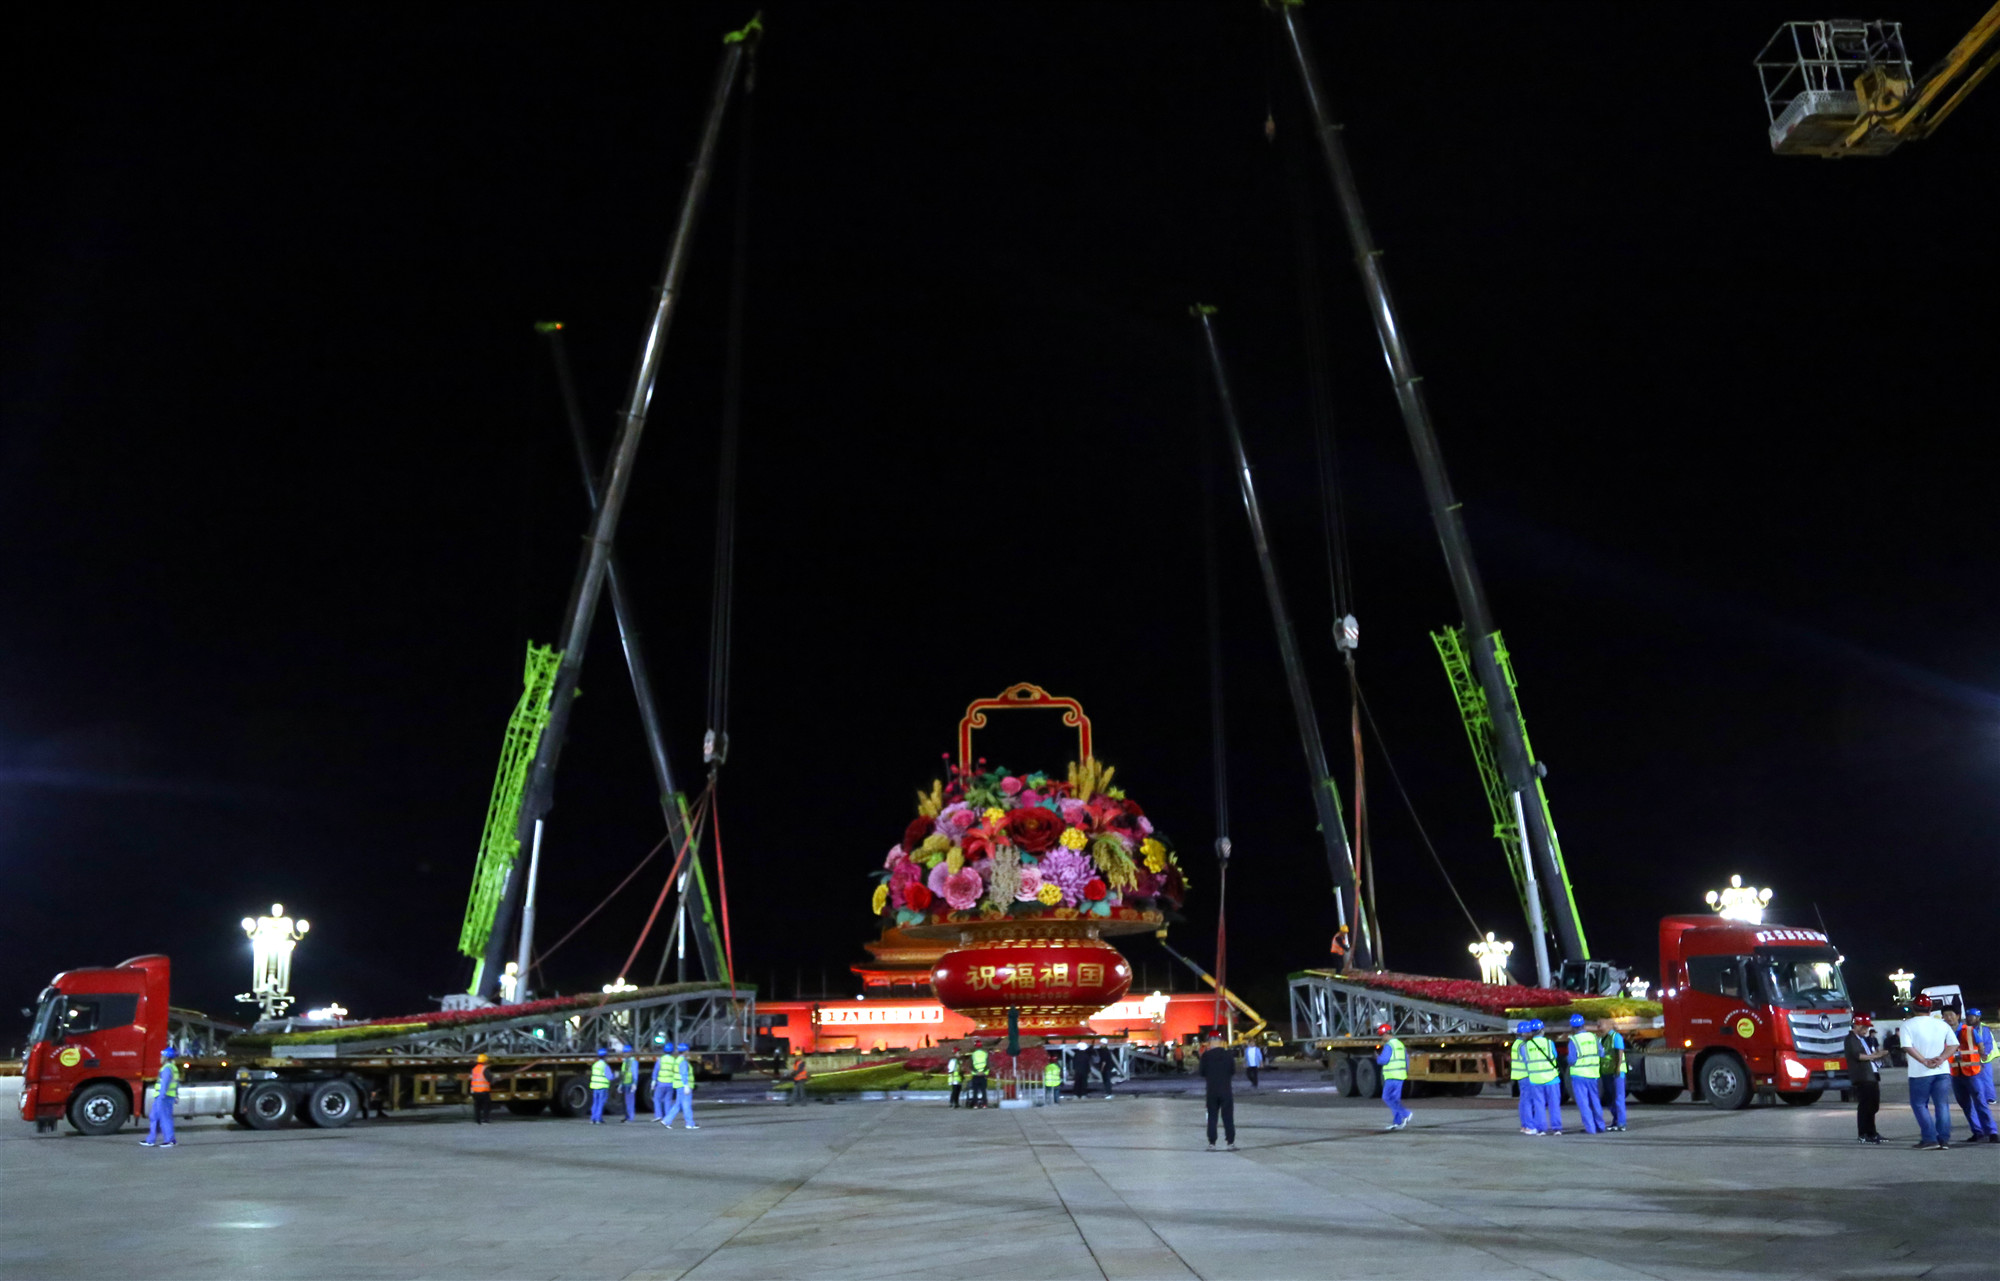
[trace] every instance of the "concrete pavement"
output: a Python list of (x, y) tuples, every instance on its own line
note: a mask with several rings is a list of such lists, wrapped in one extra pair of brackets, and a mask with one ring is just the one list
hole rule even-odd
[(1199, 1098), (1124, 1097), (1029, 1110), (954, 1111), (935, 1103), (698, 1106), (700, 1131), (503, 1116), (484, 1128), (443, 1113), (359, 1124), (344, 1130), (251, 1132), (192, 1122), (174, 1151), (140, 1149), (136, 1137), (35, 1136), (23, 1123), (0, 1126), (0, 1277), (730, 1277), (1255, 1278), (2000, 1277), (2000, 1145), (1917, 1153), (1907, 1107), (1885, 1105), (1883, 1147), (1855, 1144), (1850, 1106), (1762, 1107), (1726, 1115), (1692, 1103), (1634, 1110), (1630, 1133), (1537, 1140), (1518, 1135), (1511, 1099), (1418, 1100), (1410, 1129), (1385, 1135), (1380, 1102), (1244, 1090), (1238, 1104), (1240, 1153), (1206, 1152)]

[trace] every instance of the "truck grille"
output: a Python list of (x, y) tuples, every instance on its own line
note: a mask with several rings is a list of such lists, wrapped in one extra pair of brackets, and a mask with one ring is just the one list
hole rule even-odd
[(1817, 1057), (1836, 1057), (1844, 1053), (1844, 1042), (1852, 1024), (1852, 1012), (1844, 1011), (1831, 1012), (1788, 1011), (1787, 1015), (1794, 1043), (1800, 1054)]

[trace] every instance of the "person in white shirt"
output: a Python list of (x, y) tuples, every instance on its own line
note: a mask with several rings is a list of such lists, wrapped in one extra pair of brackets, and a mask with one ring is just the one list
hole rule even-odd
[(1264, 1063), (1264, 1049), (1255, 1039), (1245, 1045), (1245, 1063), (1246, 1073), (1250, 1086), (1254, 1089), (1258, 1087), (1259, 1072)]
[(1910, 1104), (1922, 1134), (1915, 1147), (1922, 1150), (1948, 1150), (1950, 1135), (1950, 1060), (1957, 1047), (1956, 1037), (1937, 1014), (1933, 1000), (1922, 996), (1914, 1004), (1915, 1016), (1903, 1024), (1901, 1041), (1907, 1059)]

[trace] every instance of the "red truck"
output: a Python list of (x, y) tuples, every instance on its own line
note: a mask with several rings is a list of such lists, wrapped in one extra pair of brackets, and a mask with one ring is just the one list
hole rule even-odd
[(1741, 1109), (1758, 1093), (1774, 1094), (1788, 1104), (1810, 1105), (1829, 1090), (1849, 1089), (1843, 1045), (1853, 1017), (1837, 951), (1821, 931), (1722, 919), (1711, 914), (1664, 917), (1659, 926), (1660, 987), (1665, 1033), (1636, 1056), (1630, 1085), (1642, 1103), (1667, 1103), (1686, 1089), (1718, 1109)]

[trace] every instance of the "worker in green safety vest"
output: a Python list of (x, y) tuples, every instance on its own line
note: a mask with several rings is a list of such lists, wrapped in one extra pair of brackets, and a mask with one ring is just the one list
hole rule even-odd
[(603, 1125), (603, 1111), (612, 1081), (612, 1075), (608, 1062), (608, 1050), (601, 1048), (597, 1051), (597, 1059), (591, 1064), (588, 1083), (591, 1094), (591, 1104), (590, 1123)]
[(1530, 1082), (1526, 1052), (1532, 1032), (1530, 1023), (1526, 1020), (1517, 1022), (1511, 1053), (1510, 1075), (1518, 1096), (1518, 1114), (1522, 1134), (1532, 1136), (1541, 1135), (1539, 1119), (1539, 1093)]
[(148, 1108), (149, 1118), (149, 1136), (141, 1142), (141, 1146), (176, 1146), (174, 1127), (174, 1111), (177, 1101), (179, 1085), (179, 1074), (174, 1060), (177, 1056), (177, 1050), (170, 1044), (161, 1051), (161, 1063), (155, 1089)]
[(967, 1102), (969, 1108), (984, 1108), (988, 1106), (986, 1096), (988, 1081), (988, 1070), (989, 1056), (987, 1050), (975, 1042), (969, 1058), (971, 1070), (970, 1089), (970, 1096)]
[(1577, 1013), (1570, 1016), (1571, 1031), (1567, 1053), (1572, 1094), (1579, 1110), (1582, 1127), (1585, 1134), (1602, 1133), (1606, 1129), (1601, 1102), (1600, 1085), (1602, 1062), (1602, 1044), (1597, 1034), (1587, 1028), (1584, 1015)]
[(1539, 1018), (1529, 1022), (1530, 1037), (1523, 1050), (1523, 1056), (1528, 1068), (1528, 1085), (1536, 1092), (1537, 1104), (1536, 1120), (1541, 1134), (1561, 1136), (1562, 1118), (1560, 1092), (1560, 1073), (1553, 1044), (1544, 1036), (1545, 1024)]
[(625, 1113), (624, 1122), (630, 1122), (636, 1118), (637, 1068), (635, 1055), (628, 1054), (620, 1060), (616, 1075), (617, 1087), (622, 1096)]
[(946, 1068), (947, 1079), (950, 1090), (950, 1107), (955, 1109), (961, 1106), (962, 1075), (960, 1058), (954, 1054), (949, 1057)]
[(1378, 1026), (1377, 1033), (1385, 1038), (1376, 1058), (1382, 1073), (1382, 1097), (1391, 1114), (1391, 1120), (1384, 1130), (1392, 1131), (1403, 1129), (1414, 1114), (1402, 1105), (1402, 1093), (1408, 1078), (1408, 1051), (1404, 1043), (1394, 1036), (1392, 1026), (1385, 1022)]
[(671, 1106), (664, 1122), (671, 1130), (673, 1117), (677, 1114), (684, 1120), (686, 1129), (695, 1130), (699, 1128), (694, 1119), (692, 1111), (692, 1097), (694, 1085), (694, 1071), (689, 1046), (685, 1043), (676, 1043), (670, 1047), (672, 1058), (673, 1083), (675, 1087), (675, 1102)]
[(1045, 1093), (1045, 1101), (1054, 1106), (1060, 1103), (1062, 1080), (1062, 1072), (1059, 1060), (1051, 1055), (1045, 1062), (1042, 1077), (1042, 1082)]

